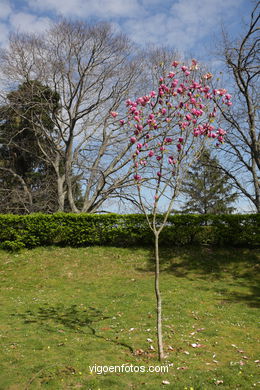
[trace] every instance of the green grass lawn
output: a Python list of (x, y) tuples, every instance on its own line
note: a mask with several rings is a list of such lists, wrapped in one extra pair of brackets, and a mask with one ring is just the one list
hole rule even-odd
[[(223, 249), (197, 248), (164, 250), (161, 255), (161, 288), (163, 300), (163, 326), (165, 349), (168, 356), (163, 364), (157, 361), (155, 296), (154, 298), (153, 253), (148, 249), (128, 249), (105, 247), (95, 247), (75, 249), (50, 247), (24, 250), (17, 254), (0, 251), (1, 269), (1, 325), (0, 330), (1, 352), (0, 389), (17, 390), (57, 389), (112, 390), (143, 389), (156, 390), (161, 388), (170, 389), (253, 389), (259, 387), (259, 347), (257, 343), (259, 311), (257, 307), (257, 277), (259, 254), (258, 250), (240, 249)], [(99, 374), (89, 367), (100, 371), (99, 366), (123, 366), (128, 370), (144, 370), (148, 372), (111, 372)], [(162, 369), (169, 371), (160, 373), (147, 371)]]

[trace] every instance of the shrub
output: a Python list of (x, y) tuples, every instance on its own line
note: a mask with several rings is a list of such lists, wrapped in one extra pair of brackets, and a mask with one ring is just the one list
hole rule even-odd
[[(141, 214), (120, 215), (116, 214), (108, 214), (104, 215), (90, 214), (57, 213), (52, 215), (38, 214), (33, 214), (25, 216), (9, 215), (0, 215), (0, 247), (10, 250), (23, 247), (30, 248), (38, 246), (56, 245), (77, 247), (95, 245), (109, 245), (125, 247), (151, 245), (153, 241), (153, 235), (149, 228), (145, 216)], [(247, 215), (171, 215), (160, 237), (160, 244), (166, 247), (187, 245), (250, 246), (258, 246), (260, 241), (260, 214), (251, 214)]]

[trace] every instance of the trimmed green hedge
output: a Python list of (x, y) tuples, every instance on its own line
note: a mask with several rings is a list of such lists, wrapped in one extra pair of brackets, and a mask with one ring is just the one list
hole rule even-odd
[[(94, 214), (82, 214), (58, 213), (53, 215), (33, 214), (25, 216), (9, 215), (0, 215), (0, 245), (3, 249), (16, 250), (24, 247), (29, 248), (40, 246), (56, 245), (77, 247), (95, 245), (108, 245), (128, 247), (132, 246), (149, 245), (153, 244), (153, 235), (148, 226), (144, 215), (138, 214), (123, 215), (113, 214), (100, 215)], [(192, 245), (197, 244), (201, 245), (236, 246), (258, 246), (260, 242), (260, 214), (250, 214), (248, 215), (178, 215), (170, 216), (166, 226), (160, 236), (160, 244), (166, 247), (178, 245)]]

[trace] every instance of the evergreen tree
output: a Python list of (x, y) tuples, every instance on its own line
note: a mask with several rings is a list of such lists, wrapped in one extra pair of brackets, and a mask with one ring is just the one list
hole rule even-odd
[(230, 205), (237, 199), (238, 195), (232, 191), (233, 187), (228, 181), (228, 176), (218, 169), (218, 160), (210, 156), (210, 152), (208, 150), (204, 150), (200, 157), (188, 172), (187, 178), (184, 182), (182, 188), (182, 194), (186, 196), (186, 201), (181, 211), (182, 213), (219, 214), (225, 213), (227, 214), (231, 213), (236, 209)]
[(54, 123), (52, 119), (53, 112), (59, 109), (59, 96), (49, 88), (36, 81), (27, 81), (22, 84), (15, 90), (10, 92), (7, 96), (7, 104), (0, 107), (0, 181), (1, 185), (0, 196), (0, 212), (21, 213), (25, 213), (39, 211), (52, 212), (55, 208), (55, 173), (52, 166), (46, 162), (38, 144), (38, 137), (41, 137), (41, 143), (48, 142), (48, 139), (43, 140), (42, 126), (44, 126), (50, 133), (54, 131)]

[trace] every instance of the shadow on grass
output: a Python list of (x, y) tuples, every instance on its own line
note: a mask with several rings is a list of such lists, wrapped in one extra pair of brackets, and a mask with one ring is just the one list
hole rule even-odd
[(35, 312), (29, 310), (24, 313), (12, 314), (12, 316), (17, 316), (23, 319), (25, 324), (36, 323), (42, 326), (47, 326), (47, 331), (54, 331), (49, 325), (51, 321), (63, 326), (78, 333), (82, 333), (87, 334), (83, 328), (87, 328), (92, 336), (126, 348), (132, 353), (134, 353), (133, 348), (129, 345), (118, 340), (111, 339), (97, 334), (94, 324), (111, 317), (106, 316), (99, 310), (93, 307), (89, 307), (84, 310), (78, 308), (76, 304), (66, 307), (64, 305), (50, 306), (46, 304), (45, 307), (41, 307)]
[[(203, 247), (176, 247), (174, 248), (160, 248), (160, 255), (161, 273), (168, 273), (180, 278), (184, 278), (192, 280), (196, 279), (211, 280), (224, 280), (228, 277), (233, 279), (235, 284), (240, 287), (246, 287), (250, 289), (250, 294), (244, 294), (234, 293), (230, 294), (231, 301), (244, 301), (249, 305), (255, 307), (260, 307), (259, 294), (260, 290), (258, 286), (259, 274), (260, 266), (259, 262), (260, 258), (260, 252), (256, 249), (253, 250), (244, 248), (225, 248)], [(145, 272), (153, 272), (155, 263), (153, 250), (152, 249), (145, 268), (138, 268), (138, 271)]]

